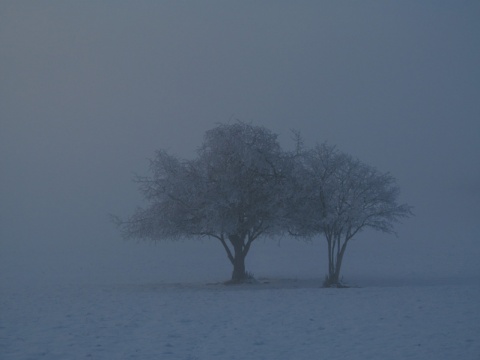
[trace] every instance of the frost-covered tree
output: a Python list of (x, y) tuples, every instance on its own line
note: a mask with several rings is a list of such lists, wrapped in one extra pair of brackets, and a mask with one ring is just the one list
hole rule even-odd
[(400, 219), (411, 215), (411, 207), (406, 204), (398, 204), (399, 188), (394, 178), (389, 174), (384, 174), (354, 158), (337, 150), (334, 146), (324, 144), (316, 146), (313, 150), (303, 151), (297, 156), (296, 169), (294, 178), (295, 195), (290, 199), (291, 211), (289, 215), (291, 232), (306, 237), (311, 237), (322, 234), (326, 238), (328, 253), (328, 273), (324, 286), (342, 286), (340, 279), (341, 266), (348, 243), (357, 234), (361, 231), (368, 228), (387, 233), (394, 233), (394, 225)]
[(129, 219), (117, 222), (127, 238), (144, 238), (158, 240), (207, 236), (219, 240), (233, 266), (232, 282), (242, 282), (248, 278), (245, 266), (245, 259), (253, 242), (261, 235), (267, 236), (281, 232), (284, 228), (281, 220), (284, 209), (281, 193), (286, 177), (286, 158), (278, 143), (276, 135), (262, 127), (239, 122), (232, 125), (220, 125), (206, 132), (204, 141), (198, 151), (198, 156), (193, 160), (181, 160), (163, 151), (158, 151), (150, 164), (151, 176), (138, 178), (140, 189), (149, 205), (143, 209), (137, 209)]

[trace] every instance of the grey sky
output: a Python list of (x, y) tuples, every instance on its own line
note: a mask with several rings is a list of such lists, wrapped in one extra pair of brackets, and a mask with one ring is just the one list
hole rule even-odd
[[(217, 123), (239, 119), (266, 126), (278, 134), (285, 147), (291, 146), (289, 129), (299, 129), (308, 144), (327, 141), (373, 165), (396, 176), (402, 189), (402, 199), (415, 207), (416, 217), (398, 226), (399, 239), (365, 232), (347, 253), (345, 277), (365, 268), (393, 274), (480, 274), (480, 246), (478, 242), (480, 204), (480, 3), (473, 1), (389, 1), (379, 2), (267, 1), (263, 2), (189, 1), (93, 1), (71, 2), (49, 1), (1, 1), (0, 6), (0, 258), (11, 280), (20, 272), (38, 268), (47, 273), (69, 269), (72, 273), (86, 268), (118, 270), (121, 265), (146, 269), (158, 259), (178, 258), (172, 265), (186, 263), (191, 254), (217, 248), (217, 244), (161, 244), (153, 248), (145, 244), (125, 244), (108, 221), (107, 213), (128, 214), (142, 202), (132, 181), (132, 172), (146, 174), (148, 159), (157, 148), (166, 148), (182, 157), (192, 157), (204, 134)], [(246, 266), (268, 273), (268, 265), (277, 262), (264, 243), (253, 249)], [(219, 246), (208, 263), (196, 262), (218, 276), (228, 278), (228, 264)], [(305, 262), (302, 256), (312, 253), (308, 244), (295, 243), (299, 263), (289, 260), (293, 272)], [(315, 250), (323, 261), (323, 241)], [(211, 264), (226, 264), (220, 270)], [(277, 249), (278, 257), (288, 258)]]

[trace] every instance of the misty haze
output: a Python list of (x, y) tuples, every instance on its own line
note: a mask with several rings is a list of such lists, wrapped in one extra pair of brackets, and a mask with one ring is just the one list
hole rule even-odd
[[(240, 2), (26, 2), (0, 2), (0, 359), (132, 358), (137, 359), (404, 359), (477, 359), (480, 355), (480, 247), (478, 240), (480, 207), (480, 4), (469, 2)], [(179, 219), (164, 213), (142, 229), (121, 227), (152, 204), (146, 195), (162, 186), (140, 191), (138, 180), (151, 177), (154, 159), (182, 163), (173, 169), (193, 176), (190, 183), (171, 176), (168, 185), (182, 195), (181, 203), (157, 201), (184, 215)], [(388, 199), (394, 217), (382, 223), (361, 218), (356, 195), (344, 203), (348, 207), (318, 205), (310, 199), (344, 199), (366, 182), (358, 179), (375, 179), (384, 191), (369, 199)], [(263, 148), (246, 136), (236, 161), (252, 165), (241, 175), (226, 152), (241, 136), (208, 138), (217, 131), (242, 126), (261, 132)], [(236, 193), (243, 195), (241, 226), (236, 228), (221, 205), (231, 200), (231, 178), (241, 179)], [(327, 249), (330, 239), (348, 239), (348, 249), (339, 259)], [(333, 223), (371, 224), (357, 232), (339, 232)], [(320, 177), (328, 168), (326, 158), (343, 164), (331, 179)], [(235, 257), (235, 244), (240, 234), (245, 257)], [(300, 162), (287, 162), (302, 148), (302, 170), (297, 172)], [(205, 212), (189, 211), (211, 201)], [(242, 187), (249, 179), (263, 188)], [(338, 273), (330, 260), (342, 263)], [(110, 220), (114, 213), (120, 228)], [(227, 188), (228, 197), (217, 197)]]

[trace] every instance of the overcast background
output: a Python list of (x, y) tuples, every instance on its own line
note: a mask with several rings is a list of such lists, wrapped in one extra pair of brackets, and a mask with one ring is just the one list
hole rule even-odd
[[(480, 24), (480, 1), (236, 1), (0, 1), (0, 271), (3, 283), (31, 281), (138, 282), (213, 281), (229, 279), (231, 267), (221, 246), (214, 240), (153, 243), (123, 241), (107, 214), (128, 215), (143, 202), (132, 179), (134, 173), (147, 174), (148, 160), (159, 147), (183, 157), (193, 157), (205, 131), (222, 122), (245, 121), (272, 129), (286, 148), (292, 145), (290, 129), (300, 130), (309, 146), (325, 141), (396, 177), (402, 190), (401, 201), (413, 205), (416, 216), (397, 226), (398, 238), (366, 231), (347, 250), (343, 274), (347, 280), (365, 277), (402, 278), (472, 277), (480, 275)], [(257, 276), (322, 277), (327, 271), (324, 239), (309, 244), (286, 238), (255, 242), (247, 259), (247, 269)]]

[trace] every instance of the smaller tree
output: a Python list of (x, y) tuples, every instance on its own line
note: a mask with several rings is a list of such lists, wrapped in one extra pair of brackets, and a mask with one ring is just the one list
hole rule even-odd
[(308, 237), (323, 234), (326, 238), (328, 253), (328, 274), (325, 281), (325, 286), (342, 286), (340, 279), (340, 273), (343, 260), (348, 243), (355, 235), (365, 229), (369, 228), (387, 233), (394, 233), (394, 225), (399, 219), (407, 217), (412, 214), (410, 205), (398, 203), (399, 189), (394, 178), (389, 174), (384, 174), (352, 157), (339, 151), (335, 147), (322, 144), (309, 151), (303, 151), (297, 162), (296, 177), (296, 202), (292, 208), (296, 209), (294, 217), (290, 217), (292, 233)]

